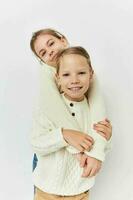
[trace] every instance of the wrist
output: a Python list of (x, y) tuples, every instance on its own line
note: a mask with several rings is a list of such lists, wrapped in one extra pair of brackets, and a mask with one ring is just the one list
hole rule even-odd
[(67, 135), (67, 129), (61, 128), (62, 134), (64, 139), (68, 144)]

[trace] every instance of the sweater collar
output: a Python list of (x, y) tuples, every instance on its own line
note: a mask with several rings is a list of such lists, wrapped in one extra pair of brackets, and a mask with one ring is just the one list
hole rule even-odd
[(70, 106), (73, 107), (74, 105), (75, 108), (80, 106), (81, 107), (86, 105), (87, 103), (88, 105), (87, 100), (85, 96), (83, 100), (79, 102), (70, 100), (65, 97), (64, 93), (60, 94), (62, 95), (62, 97), (67, 105), (70, 107)]

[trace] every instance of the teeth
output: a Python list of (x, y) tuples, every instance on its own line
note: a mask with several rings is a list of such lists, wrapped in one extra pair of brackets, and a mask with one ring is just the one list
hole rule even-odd
[(81, 89), (81, 87), (74, 87), (72, 88), (68, 88), (72, 91), (77, 91)]

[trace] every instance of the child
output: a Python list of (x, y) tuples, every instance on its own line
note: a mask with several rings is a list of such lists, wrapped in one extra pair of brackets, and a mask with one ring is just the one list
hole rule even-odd
[[(36, 117), (44, 111), (42, 110), (47, 110), (47, 116), (60, 125), (75, 130), (80, 130), (77, 123), (75, 121), (72, 117), (70, 117), (68, 112), (62, 100), (55, 84), (54, 75), (55, 77), (55, 69), (51, 67), (56, 67), (56, 56), (59, 50), (60, 50), (69, 46), (68, 41), (66, 37), (57, 31), (52, 29), (43, 29), (34, 33), (31, 39), (30, 45), (32, 50), (37, 57), (43, 64), (40, 69), (40, 76), (41, 82), (40, 86), (41, 86), (39, 99), (38, 104), (38, 112)], [(97, 109), (96, 109), (99, 114), (101, 113), (101, 116), (96, 117), (95, 113), (95, 109), (93, 112), (94, 119), (92, 120), (94, 126), (93, 127), (96, 132), (97, 130), (97, 134), (100, 134), (108, 140), (109, 140), (111, 136), (112, 128), (110, 123), (109, 120), (104, 120), (105, 114), (104, 116), (103, 109), (103, 103), (101, 99), (101, 95), (98, 88), (98, 83), (96, 77), (97, 76), (93, 76), (93, 80), (91, 84), (91, 87), (89, 91), (89, 96), (90, 104), (97, 104)], [(36, 166), (37, 160), (36, 156), (34, 156), (33, 165), (33, 171)], [(59, 114), (55, 117), (53, 114), (53, 108), (56, 114), (57, 113)], [(77, 147), (81, 150), (80, 146), (77, 143), (76, 146)], [(39, 120), (38, 123), (40, 123)]]
[[(35, 200), (58, 199), (78, 200), (82, 199), (87, 200), (89, 193), (89, 189), (94, 185), (95, 177), (94, 177), (101, 167), (101, 163), (104, 159), (104, 152), (107, 142), (105, 138), (92, 131), (91, 126), (92, 109), (89, 105), (85, 96), (90, 86), (93, 75), (93, 71), (88, 53), (82, 47), (72, 47), (66, 49), (60, 53), (57, 59), (57, 79), (62, 91), (63, 91), (62, 97), (70, 116), (72, 116), (80, 128), (82, 132), (87, 133), (82, 135), (80, 132), (75, 135), (71, 134), (74, 130), (69, 130), (53, 121), (47, 116), (47, 110), (43, 110), (42, 115), (39, 115), (39, 123), (35, 123), (34, 129), (33, 129), (31, 141), (34, 151), (37, 155), (38, 159), (38, 165), (33, 173), (34, 183), (36, 187)], [(80, 143), (81, 151), (78, 151), (70, 145), (74, 145), (74, 140), (76, 140), (76, 144)], [(82, 159), (82, 155), (86, 155), (82, 165), (84, 168), (84, 172), (77, 161)], [(92, 136), (94, 142), (88, 137), (88, 134)], [(53, 115), (57, 115), (53, 109)], [(84, 178), (84, 176), (89, 176), (88, 178)]]

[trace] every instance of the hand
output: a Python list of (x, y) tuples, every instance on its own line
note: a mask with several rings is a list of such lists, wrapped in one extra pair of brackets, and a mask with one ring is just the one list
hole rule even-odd
[(102, 136), (105, 137), (106, 140), (109, 140), (111, 138), (112, 134), (112, 126), (109, 120), (108, 119), (104, 119), (106, 120), (101, 121), (96, 124), (93, 125), (94, 130), (98, 131), (96, 132), (98, 133)]
[(91, 150), (92, 146), (94, 143), (94, 141), (92, 137), (91, 137), (87, 134), (77, 131), (69, 129), (63, 129), (62, 132), (63, 136), (67, 143), (68, 143), (74, 147), (78, 150), (82, 152), (86, 150), (88, 151)]
[(86, 163), (87, 165), (86, 160), (88, 156), (82, 152), (79, 153), (75, 155), (75, 156), (79, 162), (81, 168), (82, 166), (82, 168), (85, 167)]
[(90, 176), (88, 177), (94, 176), (98, 173), (101, 168), (101, 166), (102, 162), (94, 158), (90, 157), (83, 153), (78, 153), (77, 155), (76, 153), (76, 158), (77, 158), (80, 164), (80, 167), (84, 168), (83, 171), (82, 177), (86, 177)]
[(102, 162), (94, 158), (87, 156), (85, 163), (86, 161), (86, 163), (83, 169), (82, 177), (90, 177), (94, 176), (99, 172), (101, 168)]

